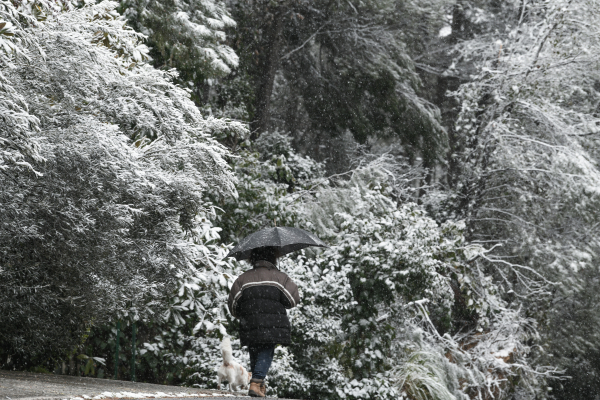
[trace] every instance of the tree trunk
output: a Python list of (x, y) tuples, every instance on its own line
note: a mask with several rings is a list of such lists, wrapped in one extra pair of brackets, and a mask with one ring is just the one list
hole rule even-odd
[(460, 165), (458, 155), (463, 151), (462, 138), (455, 129), (455, 123), (460, 110), (460, 105), (455, 98), (447, 96), (447, 92), (456, 91), (462, 82), (457, 77), (444, 76), (446, 77), (439, 77), (436, 96), (436, 104), (440, 109), (442, 117), (442, 122), (446, 129), (448, 137), (447, 168), (447, 173), (446, 177), (447, 183), (450, 187), (455, 187), (460, 171)]
[[(455, 123), (460, 110), (460, 104), (453, 98), (447, 96), (448, 92), (456, 91), (462, 83), (458, 77), (445, 76), (439, 77), (437, 91), (437, 104), (441, 111), (443, 123), (447, 130), (449, 147), (447, 155), (447, 184), (451, 187), (455, 187), (460, 173), (460, 165), (458, 156), (462, 151), (462, 137), (455, 131)], [(471, 35), (471, 30), (465, 14), (464, 0), (458, 0), (453, 8), (452, 13), (451, 35), (447, 38), (448, 44), (455, 45), (459, 40), (468, 39)]]
[(76, 372), (76, 362), (73, 354), (71, 354), (69, 358), (69, 374), (73, 376), (77, 375)]
[(258, 66), (260, 73), (259, 79), (257, 83), (257, 88), (255, 102), (255, 111), (254, 120), (250, 123), (251, 131), (251, 139), (255, 140), (267, 129), (270, 113), (270, 100), (272, 92), (275, 75), (279, 66), (281, 44), (284, 12), (284, 7), (278, 6), (270, 13), (270, 21), (265, 23), (265, 33), (264, 40), (259, 51), (259, 61)]

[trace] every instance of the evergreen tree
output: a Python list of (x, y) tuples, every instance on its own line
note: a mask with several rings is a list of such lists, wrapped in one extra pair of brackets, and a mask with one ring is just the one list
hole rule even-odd
[(229, 28), (236, 28), (236, 22), (231, 18), (227, 9), (222, 1), (206, 0), (163, 1), (153, 0), (122, 0), (119, 9), (126, 18), (130, 26), (147, 36), (146, 44), (151, 48), (150, 54), (155, 67), (165, 70), (176, 68), (179, 73), (178, 81), (193, 91), (196, 103), (203, 103), (208, 80), (229, 74), (238, 66), (238, 57), (228, 44), (225, 31)]
[(417, 37), (417, 20), (429, 17), (436, 4), (423, 8), (414, 3), (399, 3), (394, 1), (338, 2), (315, 2), (287, 1), (277, 3), (269, 2), (233, 3), (232, 14), (239, 26), (233, 34), (235, 47), (241, 59), (239, 76), (251, 80), (253, 94), (246, 103), (253, 137), (257, 137), (266, 130), (277, 130), (292, 133), (296, 147), (321, 159), (331, 156), (321, 145), (327, 137), (341, 138), (348, 131), (357, 143), (364, 143), (370, 138), (386, 138), (402, 142), (411, 161), (419, 154), (432, 163), (443, 153), (445, 146), (445, 132), (439, 123), (437, 110), (419, 95), (420, 82), (406, 44)]
[(245, 128), (219, 120), (202, 118), (188, 92), (172, 83), (173, 74), (157, 70), (144, 63), (148, 52), (141, 35), (126, 27), (116, 10), (117, 3), (107, 1), (74, 9), (69, 3), (21, 3), (17, 9), (12, 2), (2, 2), (2, 18), (12, 18), (12, 36), (2, 36), (4, 43), (1, 68), (3, 100), (2, 117), (9, 125), (0, 127), (4, 149), (6, 174), (0, 176), (0, 359), (10, 367), (25, 368), (53, 357), (60, 358), (77, 346), (90, 326), (108, 322), (119, 316), (130, 315), (136, 319), (168, 308), (167, 298), (178, 287), (178, 274), (186, 274), (209, 256), (198, 240), (203, 212), (207, 212), (202, 196), (205, 191), (234, 195), (234, 179), (225, 159), (229, 152), (212, 138), (210, 132)]

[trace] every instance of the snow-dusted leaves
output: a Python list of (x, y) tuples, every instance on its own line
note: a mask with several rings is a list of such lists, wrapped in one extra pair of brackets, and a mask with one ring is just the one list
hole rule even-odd
[[(91, 321), (97, 324), (114, 317), (117, 312), (140, 320), (168, 307), (194, 310), (191, 302), (169, 302), (172, 292), (203, 277), (194, 268), (216, 268), (224, 250), (208, 244), (218, 238), (217, 230), (207, 223), (212, 207), (201, 199), (205, 192), (235, 195), (234, 178), (225, 160), (229, 152), (211, 137), (212, 132), (230, 129), (228, 121), (205, 120), (190, 99), (189, 92), (171, 83), (176, 71), (160, 72), (143, 63), (148, 51), (142, 43), (142, 36), (127, 27), (115, 9), (118, 3), (105, 1), (76, 8), (41, 2), (28, 10), (26, 1), (19, 10), (9, 2), (2, 2), (2, 19), (11, 22), (14, 36), (6, 36), (20, 51), (3, 52), (0, 68), (0, 112), (7, 124), (0, 126), (3, 176), (0, 174), (2, 219), (0, 253), (3, 305), (2, 326), (21, 326), (20, 333), (6, 336), (14, 351), (58, 350), (68, 348)], [(234, 123), (233, 130), (245, 129)], [(14, 289), (22, 293), (15, 298)]]

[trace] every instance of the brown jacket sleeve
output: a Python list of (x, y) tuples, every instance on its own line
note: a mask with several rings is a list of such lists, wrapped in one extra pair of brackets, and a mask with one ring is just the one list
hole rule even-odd
[(293, 300), (293, 302), (291, 302), (291, 307), (288, 308), (292, 308), (296, 306), (300, 303), (300, 298), (298, 289), (297, 285), (293, 282), (291, 278), (287, 277), (286, 282), (285, 280), (284, 286), (285, 290), (290, 294)]
[(228, 308), (233, 317), (237, 317), (235, 307), (234, 301), (240, 292), (242, 286), (240, 281), (240, 277), (238, 277), (232, 286), (231, 289), (228, 299)]

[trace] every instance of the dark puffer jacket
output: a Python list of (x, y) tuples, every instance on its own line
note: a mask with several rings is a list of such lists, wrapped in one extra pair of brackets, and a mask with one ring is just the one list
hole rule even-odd
[(229, 296), (228, 307), (233, 316), (240, 319), (240, 340), (242, 346), (249, 346), (272, 345), (276, 344), (287, 345), (291, 344), (291, 338), (290, 325), (286, 310), (295, 307), (300, 301), (298, 289), (295, 283), (284, 273), (280, 271), (272, 264), (266, 261), (258, 261), (253, 269), (244, 273), (234, 282)]

